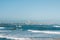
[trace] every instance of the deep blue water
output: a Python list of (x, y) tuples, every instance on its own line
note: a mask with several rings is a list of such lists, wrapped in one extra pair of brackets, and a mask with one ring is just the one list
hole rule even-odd
[(59, 30), (60, 30), (60, 25), (19, 25), (22, 27), (16, 27), (16, 25), (4, 25), (0, 26), (1, 27), (5, 27), (1, 29), (0, 27), (0, 29), (3, 30), (16, 30), (18, 28), (19, 29), (21, 29), (25, 30), (25, 31), (30, 29), (31, 30), (52, 30), (50, 31), (56, 30), (54, 31)]
[[(54, 38), (59, 37), (60, 39), (60, 34), (47, 34), (49, 35), (42, 33), (35, 33), (27, 31), (29, 30), (34, 30), (47, 31), (59, 31), (60, 33), (60, 26), (58, 25), (19, 25), (22, 27), (16, 27), (15, 25), (13, 26), (4, 26), (7, 27), (3, 30), (9, 30), (13, 31), (9, 33), (8, 31), (7, 34), (7, 35), (12, 36), (12, 35), (15, 36), (16, 35), (18, 37), (53, 37), (51, 38), (56, 37)], [(10, 40), (12, 39), (0, 38), (0, 40)], [(12, 30), (10, 29), (16, 29), (14, 30), (16, 31)], [(19, 29), (19, 30), (15, 30), (17, 29)], [(23, 30), (20, 30), (21, 28)], [(3, 34), (4, 34), (4, 33), (3, 32)]]
[(12, 40), (12, 39), (0, 38), (0, 40)]
[(53, 31), (57, 31), (60, 30), (60, 26), (54, 25), (56, 26), (52, 25), (22, 25), (21, 29), (26, 30), (30, 30), (28, 29), (33, 30), (46, 30), (51, 31), (49, 30)]

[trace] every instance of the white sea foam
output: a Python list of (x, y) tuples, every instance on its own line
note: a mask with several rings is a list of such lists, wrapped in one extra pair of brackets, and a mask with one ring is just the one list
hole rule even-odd
[(60, 34), (60, 32), (52, 31), (44, 31), (32, 30), (27, 30), (35, 33), (42, 33), (53, 34)]
[(5, 27), (0, 27), (0, 29), (5, 29)]
[(57, 26), (52, 26), (55, 27), (60, 27), (60, 26), (59, 26), (55, 25)]
[(13, 32), (10, 30), (0, 30), (0, 32)]
[(18, 40), (22, 38), (20, 38), (12, 37), (0, 35), (0, 38), (12, 39)]

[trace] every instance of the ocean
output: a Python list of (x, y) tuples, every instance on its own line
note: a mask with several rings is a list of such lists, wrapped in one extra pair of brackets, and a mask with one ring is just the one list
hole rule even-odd
[[(8, 40), (16, 39), (23, 38), (36, 38), (34, 37), (39, 38), (60, 38), (60, 26), (58, 25), (19, 25), (18, 28), (17, 26), (15, 30), (11, 30), (11, 29), (13, 26), (9, 29), (7, 26), (5, 30), (0, 30), (0, 39), (1, 39), (5, 40), (3, 39)], [(14, 26), (14, 28), (15, 28), (15, 27)], [(7, 28), (8, 28), (8, 29), (7, 30)]]
[(13, 40), (13, 39), (1, 38), (0, 39), (1, 40)]

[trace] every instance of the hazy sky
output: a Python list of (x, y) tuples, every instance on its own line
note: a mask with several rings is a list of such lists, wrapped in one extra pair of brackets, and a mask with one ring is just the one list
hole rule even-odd
[(0, 20), (45, 20), (52, 21), (53, 20), (58, 21), (59, 20), (60, 22), (60, 0), (0, 0)]

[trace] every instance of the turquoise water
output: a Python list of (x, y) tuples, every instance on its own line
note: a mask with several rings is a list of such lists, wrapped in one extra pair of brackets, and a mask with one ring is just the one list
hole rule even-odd
[(60, 29), (60, 27), (59, 26), (49, 25), (22, 25), (21, 29), (22, 28), (24, 30), (30, 30), (28, 29), (33, 30), (43, 30), (54, 31), (59, 31)]
[[(50, 34), (44, 33), (38, 32), (40, 33), (36, 32), (36, 33), (28, 31), (28, 30), (32, 30), (45, 31), (49, 31), (56, 32), (60, 32), (60, 27), (55, 25), (20, 25), (21, 27), (10, 26), (12, 27), (10, 28), (16, 28), (16, 30), (10, 30), (9, 27), (5, 27), (7, 28), (4, 30), (8, 31), (6, 32), (1, 33), (0, 31), (0, 34), (11, 37), (19, 38), (26, 37), (42, 37), (42, 38), (46, 37), (47, 39), (47, 37), (56, 38), (60, 38), (60, 34)], [(2, 38), (4, 40), (10, 40), (12, 39), (8, 39)], [(7, 30), (8, 29), (12, 32), (10, 32)], [(0, 39), (1, 39), (1, 38), (0, 37)]]
[(0, 38), (0, 40), (12, 40), (12, 39)]

